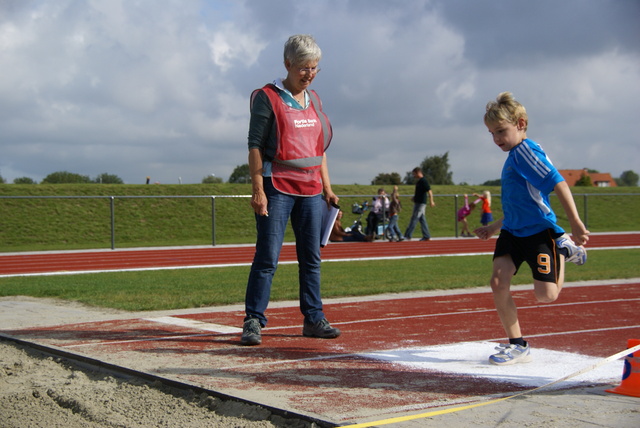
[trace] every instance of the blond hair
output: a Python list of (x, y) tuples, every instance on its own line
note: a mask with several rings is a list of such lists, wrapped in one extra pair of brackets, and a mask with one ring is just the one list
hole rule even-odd
[(525, 124), (524, 131), (526, 131), (528, 126), (528, 118), (525, 107), (517, 101), (516, 101), (511, 92), (503, 92), (498, 95), (495, 101), (491, 101), (487, 103), (486, 110), (484, 117), (484, 123), (487, 125), (491, 123), (496, 123), (501, 121), (505, 121), (514, 125), (517, 125), (520, 119), (524, 119)]
[(486, 190), (483, 193), (484, 198), (486, 199), (489, 205), (491, 205), (491, 195), (490, 191)]

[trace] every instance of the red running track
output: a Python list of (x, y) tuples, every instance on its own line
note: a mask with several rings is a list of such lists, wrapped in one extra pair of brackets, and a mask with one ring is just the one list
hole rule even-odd
[[(507, 395), (531, 388), (505, 379), (506, 373), (488, 379), (438, 369), (446, 362), (457, 361), (464, 367), (489, 366), (484, 355), (481, 361), (463, 354), (450, 356), (444, 360), (424, 351), (426, 347), (454, 344), (462, 339), (470, 350), (487, 341), (500, 340), (504, 334), (497, 318), (490, 292), (470, 292), (418, 295), (412, 297), (362, 301), (358, 299), (338, 300), (325, 305), (327, 315), (344, 333), (335, 340), (309, 339), (301, 335), (302, 320), (297, 304), (269, 308), (269, 325), (263, 331), (263, 344), (255, 347), (238, 346), (244, 312), (236, 307), (185, 312), (160, 319), (144, 315), (133, 318), (17, 330), (0, 330), (20, 339), (63, 350), (153, 375), (197, 385), (243, 399), (341, 424), (384, 419), (427, 408), (474, 401), (481, 396)], [(527, 365), (537, 367), (535, 377), (548, 382), (555, 379), (538, 359), (543, 357), (546, 349), (604, 358), (624, 349), (627, 339), (638, 335), (640, 324), (637, 308), (640, 300), (640, 283), (613, 284), (565, 287), (559, 301), (548, 306), (536, 303), (530, 290), (514, 291), (521, 322), (533, 347), (534, 361)], [(381, 361), (366, 355), (373, 352), (392, 353), (405, 348), (424, 350), (416, 358), (430, 365), (421, 368)], [(566, 374), (583, 367), (571, 366)], [(517, 369), (513, 376), (526, 378)]]
[[(91, 251), (51, 252), (0, 255), (0, 276), (6, 276), (45, 273), (164, 268), (171, 267), (250, 264), (253, 257), (254, 245), (238, 246), (194, 247), (158, 249), (95, 250)], [(493, 253), (495, 240), (484, 241), (470, 238), (452, 238), (450, 239), (436, 239), (426, 242), (416, 240), (401, 242), (380, 241), (372, 243), (330, 243), (322, 251), (323, 260), (365, 259), (374, 258), (414, 257), (459, 254)], [(591, 236), (588, 248), (640, 247), (640, 233), (631, 232), (612, 234), (595, 234)], [(291, 262), (296, 260), (295, 245), (284, 245), (280, 257), (280, 262)]]

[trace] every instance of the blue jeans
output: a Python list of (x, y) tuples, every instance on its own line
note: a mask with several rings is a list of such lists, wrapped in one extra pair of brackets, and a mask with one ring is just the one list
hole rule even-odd
[(316, 323), (324, 318), (320, 290), (321, 277), (320, 273), (321, 257), (320, 253), (322, 209), (325, 202), (321, 195), (309, 197), (294, 196), (281, 193), (274, 188), (270, 178), (264, 177), (264, 188), (268, 201), (268, 216), (256, 216), (257, 238), (255, 254), (248, 280), (245, 301), (246, 320), (250, 318), (257, 318), (263, 327), (267, 325), (267, 319), (264, 314), (268, 306), (273, 278), (277, 268), (279, 256), (284, 240), (284, 236), (289, 217), (295, 234), (299, 274), (300, 309), (307, 322)]
[(426, 204), (418, 204), (414, 204), (411, 220), (405, 232), (405, 237), (410, 239), (417, 223), (419, 221), (421, 226), (421, 230), (423, 237), (429, 239), (430, 237), (430, 233), (426, 219), (425, 212)]
[(392, 238), (397, 237), (397, 239), (399, 239), (403, 237), (398, 225), (398, 218), (399, 218), (398, 214), (394, 214), (394, 215), (390, 217), (388, 227), (389, 232), (389, 236)]

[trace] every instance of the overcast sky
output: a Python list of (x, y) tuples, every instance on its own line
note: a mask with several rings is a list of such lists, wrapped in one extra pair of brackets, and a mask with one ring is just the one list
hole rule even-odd
[(250, 91), (285, 74), (282, 55), (284, 41), (294, 33), (312, 34), (323, 51), (321, 71), (312, 86), (320, 95), (335, 132), (327, 155), (333, 184), (368, 184), (379, 172), (405, 174), (428, 157), (448, 153), (454, 182), (476, 184), (498, 178), (506, 155), (494, 145), (482, 121), (486, 103), (503, 91), (511, 91), (529, 113), (528, 137), (541, 143), (558, 169), (590, 168), (619, 177), (624, 170), (640, 171), (640, 143), (636, 128), (640, 117), (640, 1), (636, 0), (430, 0), (0, 0), (0, 174), (8, 183), (21, 176), (40, 181), (51, 172), (66, 171), (95, 177), (102, 173), (116, 174), (128, 184), (144, 183), (147, 175), (157, 183), (199, 183), (211, 173), (227, 181), (235, 166), (247, 163), (247, 137)]

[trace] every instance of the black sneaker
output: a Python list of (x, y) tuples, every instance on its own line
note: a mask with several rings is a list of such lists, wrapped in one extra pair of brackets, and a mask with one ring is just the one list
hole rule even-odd
[(252, 346), (261, 344), (261, 329), (262, 327), (258, 319), (252, 318), (244, 322), (243, 327), (243, 332), (241, 338), (241, 344), (247, 346)]
[(305, 319), (303, 326), (303, 335), (307, 337), (330, 338), (336, 338), (341, 335), (341, 331), (337, 328), (331, 327), (329, 322), (324, 317), (322, 320), (314, 324), (309, 323)]

